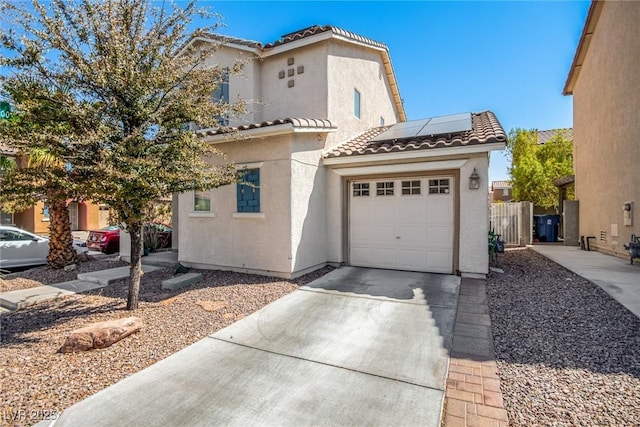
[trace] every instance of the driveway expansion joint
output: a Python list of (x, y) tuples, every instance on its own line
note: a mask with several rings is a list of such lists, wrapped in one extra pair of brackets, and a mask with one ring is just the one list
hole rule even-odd
[(254, 350), (265, 352), (273, 355), (286, 357), (294, 359), (340, 369), (365, 375), (415, 386), (437, 391), (442, 392), (445, 390), (413, 382), (385, 376), (350, 368), (345, 367), (333, 364), (310, 359), (305, 358), (262, 348), (253, 346), (222, 338), (210, 335), (206, 338), (212, 339), (231, 344), (237, 345)]

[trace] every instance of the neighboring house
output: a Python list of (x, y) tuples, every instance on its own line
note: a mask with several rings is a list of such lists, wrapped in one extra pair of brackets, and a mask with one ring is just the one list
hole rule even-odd
[(579, 204), (579, 235), (584, 236), (594, 236), (591, 246), (601, 251), (628, 256), (623, 247), (632, 234), (640, 235), (640, 148), (638, 141), (640, 129), (640, 2), (592, 1), (586, 21), (564, 89), (564, 95), (573, 95), (573, 107), (575, 197)]
[(566, 138), (572, 140), (573, 138), (573, 128), (558, 128), (560, 129), (542, 130), (537, 130), (537, 142), (539, 145), (543, 145), (553, 138), (559, 133), (563, 134)]
[(507, 180), (502, 180), (498, 181), (491, 181), (490, 198), (490, 203), (501, 202), (511, 202), (513, 198), (512, 187), (511, 182)]
[(191, 267), (242, 271), (282, 277), (295, 277), (330, 264), (338, 264), (480, 276), (488, 273), (487, 235), (488, 231), (488, 160), (490, 151), (505, 148), (506, 134), (492, 112), (467, 113), (408, 122), (386, 45), (338, 28), (315, 26), (283, 36), (278, 42), (266, 44), (215, 35), (193, 39), (190, 43), (223, 43), (210, 64), (228, 68), (238, 59), (247, 60), (243, 77), (229, 76), (227, 96), (260, 101), (240, 119), (228, 118), (232, 130), (202, 129), (197, 132), (245, 171), (245, 183), (206, 191), (180, 194), (173, 219), (179, 235), (179, 262)]
[[(68, 204), (71, 227), (71, 231), (97, 229), (107, 225), (109, 212), (108, 207), (87, 201), (70, 200)], [(14, 225), (37, 234), (47, 234), (49, 231), (49, 213), (46, 201), (38, 201), (34, 206), (22, 211), (14, 212), (0, 212), (0, 222), (4, 225)], [(18, 152), (5, 146), (0, 145), (0, 155), (15, 158)]]

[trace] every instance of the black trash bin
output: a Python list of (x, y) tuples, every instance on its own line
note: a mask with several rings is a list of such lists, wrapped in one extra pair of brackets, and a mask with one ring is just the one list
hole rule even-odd
[(559, 215), (540, 215), (537, 219), (537, 236), (540, 242), (557, 242), (558, 236), (558, 232), (560, 217)]

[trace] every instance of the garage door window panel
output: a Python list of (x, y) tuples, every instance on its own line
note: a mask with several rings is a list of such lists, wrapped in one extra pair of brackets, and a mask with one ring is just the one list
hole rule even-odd
[(356, 197), (365, 197), (370, 195), (370, 184), (368, 183), (354, 183), (353, 186), (353, 196)]
[(387, 181), (389, 182), (377, 182), (376, 185), (376, 195), (379, 196), (393, 196), (394, 194), (394, 184), (396, 184), (392, 181)]
[(412, 180), (410, 181), (402, 181), (401, 185), (402, 189), (402, 195), (420, 195), (421, 193), (421, 181), (419, 180)]
[(429, 179), (429, 195), (442, 194), (450, 194), (450, 179)]

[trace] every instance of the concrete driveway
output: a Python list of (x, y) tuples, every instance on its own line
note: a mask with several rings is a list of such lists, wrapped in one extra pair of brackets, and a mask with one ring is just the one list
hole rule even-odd
[(66, 410), (56, 422), (55, 426), (174, 425), (208, 426), (213, 425), (362, 425), (439, 426), (459, 288), (459, 278), (454, 276), (345, 267), (334, 271), (265, 307), (252, 315), (192, 345), (156, 364), (90, 397)]

